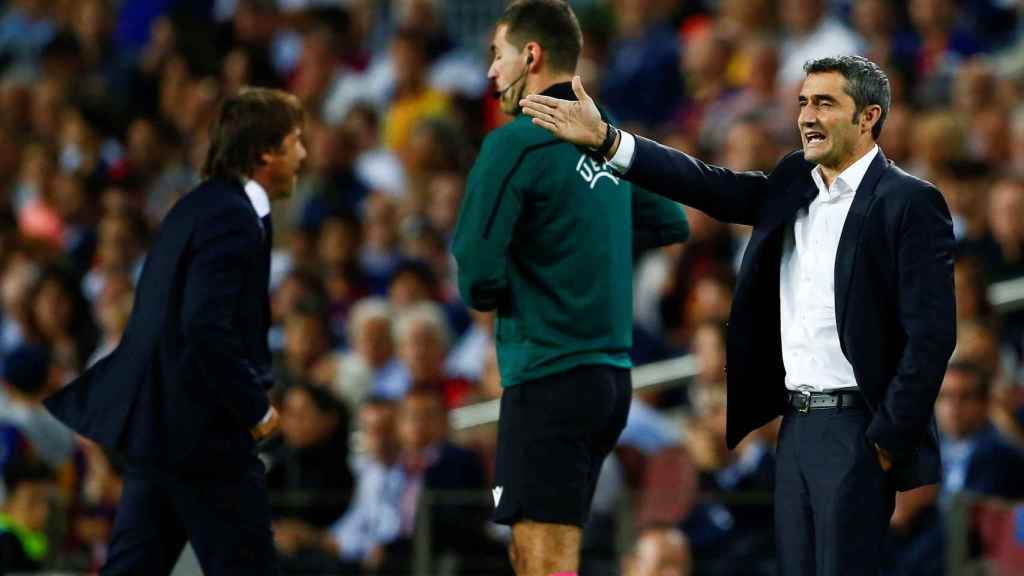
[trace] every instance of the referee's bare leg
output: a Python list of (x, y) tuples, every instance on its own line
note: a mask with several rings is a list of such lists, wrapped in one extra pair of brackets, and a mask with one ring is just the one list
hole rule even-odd
[(549, 576), (553, 574), (575, 574), (578, 569), (582, 530), (575, 525), (553, 524), (522, 520), (515, 523), (512, 528), (512, 540), (510, 546), (510, 557), (517, 576)]

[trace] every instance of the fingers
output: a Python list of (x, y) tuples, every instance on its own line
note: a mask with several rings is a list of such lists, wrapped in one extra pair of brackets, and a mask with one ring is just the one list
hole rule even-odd
[(548, 121), (538, 118), (533, 118), (532, 123), (545, 129), (557, 135), (557, 126), (552, 122)]
[(541, 105), (537, 105), (527, 104), (522, 110), (523, 114), (533, 119), (535, 124), (549, 130), (553, 131), (561, 119), (556, 111)]
[(543, 122), (547, 125), (553, 126), (558, 122), (559, 118), (557, 111), (542, 104), (527, 102), (522, 108), (523, 112), (532, 118)]
[(549, 108), (558, 109), (563, 106), (571, 103), (568, 101), (555, 98), (538, 94), (530, 94), (520, 101), (520, 105), (523, 106), (527, 103), (542, 105)]
[(553, 132), (555, 132), (557, 127), (557, 120), (555, 114), (555, 110), (542, 104), (525, 101), (525, 104), (522, 108), (524, 114), (531, 117), (534, 124)]
[(543, 118), (554, 119), (556, 114), (558, 113), (557, 109), (545, 105), (538, 102), (526, 99), (528, 100), (521, 100), (521, 104), (519, 105), (522, 109), (523, 114), (532, 118)]
[(590, 99), (589, 97), (584, 89), (580, 75), (575, 75), (572, 80), (572, 87), (575, 94), (579, 101), (584, 102)]
[(557, 108), (536, 100), (533, 100), (533, 95), (520, 101), (520, 105), (524, 112), (533, 117), (548, 116), (552, 116), (557, 112)]

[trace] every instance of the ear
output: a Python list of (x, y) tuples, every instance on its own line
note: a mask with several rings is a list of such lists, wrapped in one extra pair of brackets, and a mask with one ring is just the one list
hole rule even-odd
[(264, 152), (260, 155), (260, 165), (266, 165), (272, 162), (275, 157), (279, 154), (279, 150), (275, 149), (271, 149)]
[(540, 64), (544, 57), (543, 48), (536, 42), (528, 42), (525, 46), (527, 53), (526, 64), (527, 70), (531, 71), (536, 69)]
[(859, 123), (862, 129), (871, 132), (874, 126), (879, 120), (881, 116), (881, 107), (878, 105), (869, 105), (862, 110), (860, 114)]

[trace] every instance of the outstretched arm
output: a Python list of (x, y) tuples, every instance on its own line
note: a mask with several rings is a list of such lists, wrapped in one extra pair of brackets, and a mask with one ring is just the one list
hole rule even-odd
[(765, 196), (767, 177), (761, 172), (735, 172), (705, 163), (691, 156), (647, 139), (618, 130), (604, 121), (595, 103), (584, 90), (578, 75), (572, 82), (578, 101), (571, 101), (535, 94), (528, 96), (520, 102), (524, 113), (532, 118), (533, 123), (547, 130), (559, 138), (591, 150), (602, 148), (604, 159), (627, 179), (652, 192), (699, 209), (722, 221), (753, 225)]

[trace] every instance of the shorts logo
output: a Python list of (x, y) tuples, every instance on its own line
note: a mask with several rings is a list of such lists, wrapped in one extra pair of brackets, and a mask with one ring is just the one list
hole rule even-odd
[(492, 489), (492, 493), (495, 507), (498, 507), (503, 491), (503, 486), (498, 486)]
[(576, 167), (576, 170), (585, 181), (590, 184), (590, 189), (594, 189), (597, 183), (602, 177), (610, 179), (617, 187), (619, 180), (607, 167), (606, 163), (599, 163), (586, 155), (581, 155)]

